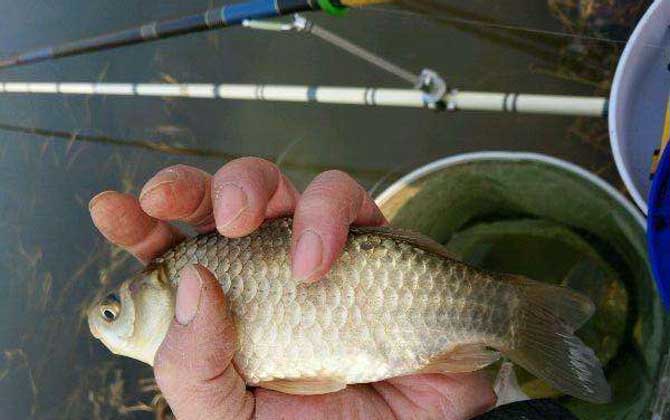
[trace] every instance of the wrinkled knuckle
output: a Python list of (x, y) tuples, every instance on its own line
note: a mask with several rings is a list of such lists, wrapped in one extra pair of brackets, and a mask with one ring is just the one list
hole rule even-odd
[(273, 190), (279, 182), (282, 174), (277, 166), (270, 162), (260, 158), (248, 157), (250, 158), (241, 158), (227, 164), (218, 170), (215, 176), (219, 185), (231, 183), (241, 188), (244, 186), (251, 187), (252, 190), (263, 191), (269, 188)]
[(253, 156), (245, 156), (247, 157), (242, 157), (236, 160), (239, 162), (243, 162), (259, 164), (265, 164), (274, 166), (274, 164), (268, 160), (261, 158)]
[(177, 172), (188, 172), (192, 170), (193, 168), (187, 165), (183, 164), (176, 164), (163, 169), (163, 171), (167, 171), (171, 170)]
[(326, 189), (313, 191), (311, 194), (305, 194), (301, 200), (300, 205), (300, 210), (301, 216), (318, 216), (318, 219), (324, 222), (328, 222), (330, 217), (339, 220), (346, 215), (348, 204), (347, 202), (340, 200), (334, 199), (328, 194)]
[(364, 192), (365, 192), (361, 185), (348, 174), (339, 170), (331, 170), (322, 173), (313, 180), (308, 189), (312, 189), (317, 190), (335, 197), (339, 199), (349, 198), (353, 196), (356, 198), (362, 198)]
[(309, 194), (304, 194), (300, 204), (301, 210), (322, 220), (329, 218), (334, 218), (333, 222), (349, 224), (352, 223), (361, 205), (362, 197), (355, 195), (345, 195), (335, 187), (325, 186), (322, 188), (316, 188)]
[(166, 176), (171, 175), (175, 178), (180, 178), (189, 172), (189, 167), (183, 164), (176, 164), (163, 168), (156, 172), (152, 179), (155, 182), (162, 179)]
[(315, 179), (308, 187), (302, 196), (302, 202), (309, 202), (320, 201), (326, 199), (333, 199), (332, 193), (334, 192), (333, 184), (326, 183), (319, 180)]
[(233, 166), (233, 162), (230, 162), (220, 168), (215, 172), (214, 176), (215, 180), (221, 181), (219, 180), (224, 179), (225, 179), (230, 172), (234, 173), (235, 171), (235, 166)]
[(240, 158), (234, 160), (227, 163), (217, 170), (215, 176), (220, 178), (223, 177), (225, 178), (231, 176), (229, 175), (240, 173), (240, 171), (245, 171), (248, 166), (244, 158)]
[(348, 197), (343, 192), (349, 189), (343, 189), (343, 184), (332, 179), (320, 178), (315, 178), (304, 193), (303, 196), (309, 198), (320, 198), (332, 201), (340, 201)]
[(253, 168), (257, 168), (261, 167), (272, 168), (278, 170), (275, 164), (265, 159), (249, 156), (251, 157), (244, 157), (236, 159), (232, 161), (227, 164), (222, 168), (229, 168), (234, 170), (244, 168), (244, 169)]
[(356, 182), (350, 175), (343, 171), (335, 169), (323, 172), (316, 177), (314, 181), (329, 182), (334, 182), (339, 184), (343, 183), (353, 184), (357, 184)]

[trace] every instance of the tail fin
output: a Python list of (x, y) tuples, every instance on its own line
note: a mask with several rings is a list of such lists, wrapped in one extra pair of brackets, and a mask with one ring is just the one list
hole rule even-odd
[(522, 298), (518, 312), (518, 328), (515, 332), (515, 347), (502, 352), (516, 363), (562, 392), (584, 400), (596, 403), (603, 403), (611, 401), (611, 391), (599, 361), (593, 351), (574, 335), (574, 331), (590, 318), (594, 311), (594, 304), (583, 295), (562, 287), (548, 285), (517, 276), (508, 276), (504, 280), (518, 286), (522, 294)]

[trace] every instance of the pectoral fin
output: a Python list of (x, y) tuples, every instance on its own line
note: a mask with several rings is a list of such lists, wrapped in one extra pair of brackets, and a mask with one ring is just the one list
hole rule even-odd
[(316, 395), (336, 392), (346, 388), (346, 383), (340, 382), (334, 380), (308, 379), (286, 380), (288, 379), (280, 379), (259, 383), (258, 386), (264, 388), (289, 394), (302, 395)]
[(493, 363), (499, 359), (500, 355), (497, 351), (490, 350), (481, 344), (468, 344), (466, 345), (458, 345), (451, 350), (432, 359), (428, 365), (421, 369), (421, 373), (459, 373), (477, 371)]

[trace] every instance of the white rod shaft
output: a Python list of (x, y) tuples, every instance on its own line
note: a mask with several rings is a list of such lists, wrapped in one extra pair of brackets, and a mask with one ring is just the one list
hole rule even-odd
[(456, 110), (471, 111), (493, 111), (546, 114), (591, 116), (603, 117), (607, 109), (607, 99), (602, 97), (589, 97), (506, 93), (471, 92), (463, 91), (453, 91), (447, 94), (446, 101), (449, 107)]
[[(73, 95), (106, 95), (176, 97), (301, 102), (423, 108), (429, 105), (426, 95), (418, 89), (401, 89), (342, 87), (318, 87), (287, 85), (219, 84), (143, 84), (121, 83), (79, 83), (7, 82), (0, 84), (0, 93), (68, 94)], [(444, 98), (449, 110), (510, 112), (592, 116), (603, 116), (606, 108), (606, 99), (598, 97), (585, 97), (504, 93), (472, 92), (451, 90)]]
[(321, 87), (278, 85), (224, 84), (134, 84), (112, 83), (40, 83), (7, 82), (0, 84), (0, 93), (16, 93), (102, 95), (141, 96), (236, 99), (245, 100), (306, 102), (361, 105), (408, 107), (421, 108), (427, 106), (422, 91), (415, 89), (397, 89), (346, 87)]

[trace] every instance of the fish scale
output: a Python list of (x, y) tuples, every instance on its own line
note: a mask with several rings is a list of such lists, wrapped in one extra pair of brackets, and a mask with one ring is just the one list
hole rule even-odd
[(248, 384), (296, 394), (317, 394), (337, 391), (349, 384), (370, 382), (418, 372), (470, 372), (487, 366), (502, 354), (562, 392), (593, 402), (607, 402), (612, 394), (596, 355), (573, 333), (593, 315), (594, 305), (587, 298), (566, 288), (544, 284), (518, 276), (486, 272), (453, 259), (444, 247), (421, 235), (390, 228), (351, 228), (342, 254), (324, 278), (312, 284), (304, 284), (292, 277), (290, 268), (291, 219), (272, 220), (244, 238), (230, 239), (211, 232), (178, 244), (88, 310), (90, 331), (116, 353), (129, 356), (151, 364), (172, 322), (180, 271), (188, 264), (200, 263), (216, 276), (228, 301), (237, 330), (236, 368)]
[[(154, 262), (164, 266), (171, 282), (176, 286), (180, 270), (188, 264), (202, 264), (216, 275), (238, 318), (240, 350), (236, 356), (236, 363), (250, 384), (280, 379), (300, 378), (316, 374), (337, 378), (348, 383), (368, 382), (416, 371), (461, 339), (505, 340), (504, 311), (492, 309), (473, 309), (467, 303), (472, 290), (465, 278), (466, 267), (454, 267), (443, 260), (403, 241), (366, 234), (350, 237), (342, 257), (325, 278), (313, 285), (300, 285), (290, 274), (289, 254), (291, 229), (289, 220), (282, 219), (267, 224), (261, 229), (242, 239), (227, 239), (214, 233), (184, 242)], [(369, 363), (377, 369), (366, 369), (363, 365)], [(496, 328), (484, 328), (487, 321)], [(333, 364), (333, 357), (342, 361)], [(272, 311), (281, 306), (283, 311)]]

